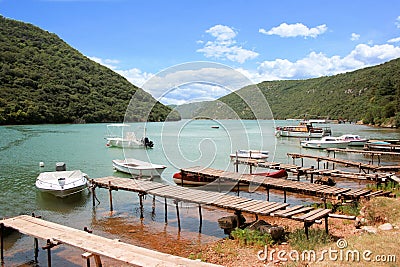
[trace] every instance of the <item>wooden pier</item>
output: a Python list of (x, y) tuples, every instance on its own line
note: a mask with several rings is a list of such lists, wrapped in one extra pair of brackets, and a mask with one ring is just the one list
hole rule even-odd
[[(167, 224), (167, 198), (173, 199), (176, 206), (177, 221), (179, 230), (181, 229), (180, 224), (179, 209), (178, 202), (188, 202), (198, 205), (200, 221), (199, 232), (201, 232), (202, 220), (202, 214), (201, 209), (202, 205), (208, 205), (235, 211), (235, 215), (244, 212), (254, 214), (258, 220), (258, 215), (273, 216), (278, 216), (303, 222), (307, 236), (308, 238), (308, 228), (315, 223), (321, 223), (321, 219), (325, 219), (325, 229), (328, 234), (328, 217), (335, 217), (335, 214), (331, 214), (331, 209), (316, 209), (299, 205), (286, 209), (290, 204), (250, 199), (218, 192), (201, 190), (196, 189), (164, 184), (148, 181), (114, 177), (109, 177), (99, 178), (90, 180), (94, 189), (97, 187), (101, 188), (105, 188), (109, 190), (110, 206), (110, 210), (113, 210), (112, 201), (112, 190), (125, 190), (138, 193), (140, 200), (141, 219), (143, 216), (143, 204), (142, 197), (147, 194), (159, 197), (164, 198), (165, 220)], [(93, 191), (93, 205), (95, 205), (95, 190)], [(155, 205), (154, 198), (153, 199), (153, 207)], [(231, 174), (237, 175), (235, 172)]]
[(400, 165), (382, 166), (375, 165), (368, 163), (355, 162), (353, 161), (328, 157), (311, 155), (295, 153), (287, 153), (288, 156), (292, 157), (294, 161), (299, 158), (303, 161), (303, 158), (315, 159), (316, 160), (318, 165), (316, 169), (319, 169), (319, 165), (321, 161), (324, 161), (328, 163), (338, 164), (359, 168), (359, 172), (364, 171), (365, 173), (369, 173), (371, 171), (375, 172), (382, 171), (400, 171)]
[(212, 264), (188, 259), (136, 246), (96, 235), (80, 230), (47, 221), (26, 215), (23, 215), (12, 218), (0, 220), (1, 232), (1, 263), (4, 264), (3, 239), (4, 227), (10, 227), (24, 234), (34, 237), (35, 250), (35, 257), (36, 263), (39, 249), (37, 238), (46, 240), (46, 245), (42, 248), (48, 252), (48, 266), (51, 266), (51, 248), (61, 244), (65, 244), (85, 251), (82, 255), (87, 266), (90, 266), (90, 257), (93, 257), (97, 267), (101, 265), (101, 261), (100, 256), (111, 258), (123, 263), (138, 266), (220, 266)]
[[(219, 170), (210, 168), (196, 167), (181, 169), (181, 176), (190, 175), (209, 176), (215, 179), (225, 179), (237, 182), (239, 184), (248, 184), (252, 183), (261, 186), (267, 190), (267, 200), (269, 200), (269, 190), (272, 189), (283, 191), (284, 197), (284, 202), (286, 202), (286, 192), (290, 192), (319, 197), (339, 199), (350, 199), (355, 200), (364, 197), (369, 198), (372, 190), (365, 190), (367, 189), (358, 190), (347, 188), (343, 188), (325, 185), (295, 181), (283, 179), (270, 178), (268, 177), (249, 174), (243, 174)], [(384, 192), (379, 192), (383, 195), (390, 192)]]

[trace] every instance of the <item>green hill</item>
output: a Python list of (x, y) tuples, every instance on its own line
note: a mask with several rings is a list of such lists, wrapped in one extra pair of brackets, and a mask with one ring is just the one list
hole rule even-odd
[[(263, 82), (257, 85), (265, 97), (271, 109), (275, 119), (300, 118), (304, 117), (338, 119), (354, 121), (362, 121), (367, 124), (400, 126), (400, 59), (396, 59), (383, 64), (333, 76), (302, 80), (288, 80)], [(252, 101), (250, 106), (241, 100), (250, 98), (256, 89), (252, 86), (248, 86), (221, 98), (215, 102), (223, 102), (238, 114), (242, 119), (269, 119), (267, 111), (263, 117), (254, 116), (254, 111), (268, 109), (263, 101)], [(195, 116), (225, 119), (225, 114), (211, 109), (209, 103), (205, 103), (200, 109), (197, 102)]]
[(172, 120), (180, 119), (179, 114), (158, 102), (149, 94), (133, 85), (124, 78), (111, 70), (89, 59), (71, 47), (57, 36), (30, 24), (0, 17), (0, 124), (70, 123), (77, 122), (119, 122), (124, 120), (125, 113), (132, 96), (137, 92), (140, 100), (135, 102), (130, 111), (129, 121), (163, 121), (167, 119)]

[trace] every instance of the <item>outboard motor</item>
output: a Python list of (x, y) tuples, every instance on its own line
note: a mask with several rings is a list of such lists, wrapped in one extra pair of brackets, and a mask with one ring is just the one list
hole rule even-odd
[(56, 171), (66, 171), (66, 164), (63, 162), (57, 162), (56, 165)]
[(146, 136), (144, 139), (144, 146), (147, 148), (153, 148), (154, 144), (153, 145), (153, 141), (149, 140)]

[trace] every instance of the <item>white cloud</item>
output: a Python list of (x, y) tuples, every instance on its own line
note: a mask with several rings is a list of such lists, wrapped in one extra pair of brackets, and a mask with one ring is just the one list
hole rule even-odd
[(322, 34), (327, 31), (328, 27), (324, 24), (317, 26), (313, 28), (309, 28), (303, 24), (301, 23), (292, 24), (282, 23), (282, 24), (267, 31), (264, 29), (260, 28), (258, 32), (268, 35), (277, 35), (281, 37), (293, 37), (302, 36), (306, 38), (309, 37), (315, 38), (319, 35)]
[(265, 61), (260, 64), (258, 68), (258, 74), (255, 78), (261, 78), (261, 80), (296, 79), (300, 79), (325, 76), (333, 75), (358, 69), (382, 63), (392, 59), (400, 57), (400, 47), (387, 44), (370, 46), (366, 44), (359, 44), (346, 56), (342, 57), (338, 56), (329, 57), (322, 53), (312, 52), (306, 57), (293, 62), (286, 59), (277, 59), (273, 61)]
[(398, 16), (395, 22), (396, 27), (399, 28), (400, 28), (400, 16)]
[[(237, 45), (235, 38), (237, 36), (237, 32), (234, 29), (224, 25), (216, 25), (205, 31), (216, 39), (206, 42), (203, 48), (197, 49), (196, 52), (203, 53), (205, 57), (210, 58), (226, 60), (226, 59), (234, 62), (243, 63), (247, 60), (252, 59), (258, 56), (259, 54), (251, 50), (246, 49), (241, 46)], [(199, 41), (196, 43), (200, 43)]]
[(103, 59), (96, 57), (87, 57), (90, 59), (96, 62), (113, 70), (115, 70), (120, 62), (119, 60), (111, 59)]
[(393, 38), (387, 41), (389, 43), (393, 43), (400, 42), (400, 37), (396, 37), (398, 38)]
[(360, 35), (355, 33), (352, 33), (351, 35), (351, 39), (350, 37), (351, 41), (355, 41), (359, 39), (360, 37)]
[(142, 87), (144, 83), (154, 75), (154, 74), (141, 71), (142, 70), (135, 68), (131, 68), (133, 69), (123, 70), (115, 70), (117, 73), (124, 77), (130, 82), (135, 85), (139, 87)]

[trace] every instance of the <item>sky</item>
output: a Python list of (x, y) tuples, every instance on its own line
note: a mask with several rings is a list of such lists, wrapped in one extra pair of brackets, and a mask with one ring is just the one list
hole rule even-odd
[[(122, 75), (132, 83), (144, 89), (165, 104), (181, 104), (193, 101), (216, 99), (246, 84), (230, 84), (231, 73), (242, 75), (248, 84), (274, 80), (303, 79), (333, 75), (383, 63), (400, 57), (400, 0), (333, 0), (329, 1), (319, 0), (158, 0), (0, 0), (0, 14), (5, 17), (29, 23), (55, 34), (84, 55)], [(179, 74), (183, 68), (185, 77), (182, 81)], [(218, 76), (218, 80), (207, 78)], [(150, 87), (157, 81), (158, 86)]]

